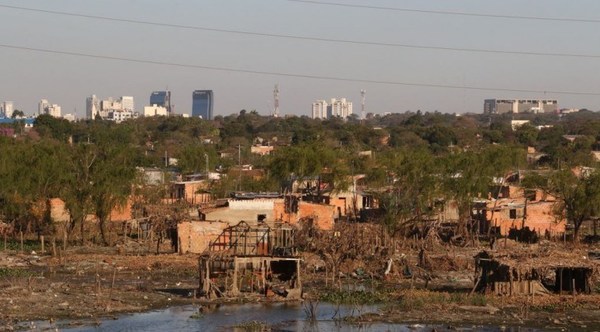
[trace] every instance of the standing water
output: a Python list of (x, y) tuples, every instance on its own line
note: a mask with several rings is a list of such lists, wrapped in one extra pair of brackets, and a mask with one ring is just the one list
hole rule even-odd
[[(339, 306), (328, 303), (320, 303), (313, 311), (315, 320), (308, 320), (309, 313), (308, 306), (298, 303), (275, 303), (273, 304), (230, 304), (206, 308), (201, 312), (197, 306), (181, 306), (155, 311), (120, 316), (116, 319), (104, 319), (97, 322), (90, 321), (82, 322), (83, 326), (72, 326), (79, 323), (75, 321), (64, 321), (55, 326), (40, 324), (36, 327), (46, 330), (55, 327), (61, 331), (238, 331), (247, 331), (242, 328), (236, 329), (237, 326), (246, 326), (251, 322), (260, 322), (270, 327), (272, 331), (317, 331), (321, 332), (338, 331), (447, 331), (518, 331), (512, 328), (482, 326), (463, 328), (449, 327), (437, 325), (408, 324), (400, 324), (380, 322), (358, 324), (345, 322), (342, 318), (368, 314), (379, 314), (378, 306)], [(537, 331), (533, 329), (518, 329), (519, 331)]]

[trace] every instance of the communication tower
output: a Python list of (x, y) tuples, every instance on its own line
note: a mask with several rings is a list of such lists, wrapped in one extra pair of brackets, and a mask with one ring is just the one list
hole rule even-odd
[(359, 92), (361, 92), (362, 101), (361, 102), (361, 116), (362, 120), (364, 120), (366, 119), (365, 102), (366, 94), (366, 90), (363, 89)]
[(279, 117), (279, 91), (278, 84), (276, 84), (273, 92), (274, 100), (274, 112), (273, 116), (275, 117)]

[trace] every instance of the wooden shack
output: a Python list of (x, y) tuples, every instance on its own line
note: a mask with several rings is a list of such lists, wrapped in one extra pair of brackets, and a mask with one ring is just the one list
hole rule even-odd
[(538, 295), (555, 293), (588, 294), (592, 293), (592, 277), (597, 269), (597, 262), (576, 254), (553, 254), (549, 252), (538, 252), (496, 253), (492, 254), (484, 251), (475, 256), (475, 262), (477, 278), (474, 289), (480, 292), (511, 296), (516, 295)]

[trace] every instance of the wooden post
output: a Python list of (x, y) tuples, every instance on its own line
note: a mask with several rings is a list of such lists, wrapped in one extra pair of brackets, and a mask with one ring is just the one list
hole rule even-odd
[(45, 245), (44, 236), (42, 235), (40, 236), (41, 244), (41, 253), (44, 254), (45, 252)]
[(238, 283), (238, 264), (237, 259), (238, 258), (234, 257), (234, 270), (233, 281), (232, 294), (236, 296), (238, 295), (238, 291), (239, 291), (237, 283)]
[(23, 233), (24, 232), (20, 231), (20, 250), (22, 254), (24, 251), (24, 240)]
[(559, 294), (562, 294), (563, 280), (563, 269), (561, 268), (559, 268), (560, 272), (559, 279)]
[(302, 283), (300, 273), (301, 269), (300, 268), (300, 260), (295, 261), (297, 262), (297, 283), (296, 287), (300, 289), (302, 288)]
[(55, 237), (53, 237), (52, 240), (52, 256), (55, 257), (56, 255), (56, 244)]
[[(66, 251), (67, 243), (67, 236), (66, 229), (63, 233), (63, 249), (62, 247), (63, 252)], [(83, 243), (83, 239), (82, 237), (82, 241)]]

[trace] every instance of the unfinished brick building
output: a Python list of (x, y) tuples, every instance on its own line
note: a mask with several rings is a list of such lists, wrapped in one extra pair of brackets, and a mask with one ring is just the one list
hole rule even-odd
[(300, 275), (300, 259), (297, 255), (294, 243), (295, 228), (285, 224), (277, 224), (270, 226), (265, 223), (252, 226), (245, 222), (225, 228), (221, 234), (213, 241), (199, 259), (199, 285), (202, 295), (210, 300), (218, 297), (263, 296), (268, 297), (277, 295), (289, 299), (297, 299), (301, 297), (302, 287)]

